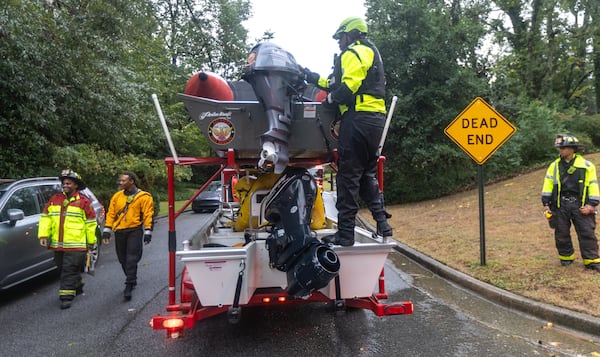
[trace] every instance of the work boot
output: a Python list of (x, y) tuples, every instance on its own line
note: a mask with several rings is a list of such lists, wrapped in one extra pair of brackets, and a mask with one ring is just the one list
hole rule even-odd
[(385, 238), (387, 237), (391, 237), (392, 235), (392, 227), (388, 224), (387, 220), (383, 221), (378, 221), (377, 224), (377, 234)]
[(600, 272), (600, 263), (593, 263), (585, 266), (586, 269), (595, 270), (595, 271)]
[(70, 308), (72, 304), (72, 300), (61, 300), (61, 303), (60, 308), (64, 310)]
[(354, 240), (352, 239), (343, 239), (339, 238), (337, 234), (331, 234), (333, 235), (328, 235), (321, 238), (322, 242), (326, 244), (340, 245), (343, 246), (353, 246), (354, 244)]
[(77, 297), (78, 295), (82, 295), (84, 293), (83, 288), (84, 284), (82, 284), (76, 288), (76, 293)]
[(561, 266), (569, 266), (574, 262), (571, 260), (561, 260), (560, 262)]
[(124, 298), (126, 301), (130, 301), (132, 297), (132, 292), (134, 285), (130, 283), (127, 283), (123, 294)]

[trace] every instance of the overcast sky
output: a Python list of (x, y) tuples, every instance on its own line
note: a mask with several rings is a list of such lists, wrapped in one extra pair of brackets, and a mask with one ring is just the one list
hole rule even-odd
[(273, 42), (292, 54), (300, 65), (307, 67), (323, 76), (327, 76), (331, 71), (334, 54), (339, 52), (338, 43), (331, 37), (344, 19), (351, 16), (359, 16), (364, 18), (366, 13), (363, 0), (301, 0), (297, 1), (281, 0), (251, 0), (252, 6), (252, 14), (250, 19), (243, 24), (249, 30), (249, 39), (253, 42), (267, 30), (274, 32)]

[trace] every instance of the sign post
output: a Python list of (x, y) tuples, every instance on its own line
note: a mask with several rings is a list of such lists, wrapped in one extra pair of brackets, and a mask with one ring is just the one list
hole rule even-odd
[(480, 232), (480, 265), (486, 265), (485, 242), (484, 188), (483, 165), (496, 151), (502, 145), (516, 132), (516, 128), (512, 124), (480, 97), (476, 97), (444, 130), (446, 135), (468, 154), (478, 165), (479, 204)]

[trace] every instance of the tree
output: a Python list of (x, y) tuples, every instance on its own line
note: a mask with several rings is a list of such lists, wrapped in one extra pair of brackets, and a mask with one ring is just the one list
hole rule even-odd
[[(95, 144), (116, 154), (130, 153), (158, 157), (168, 156), (168, 145), (157, 145), (156, 137), (163, 137), (150, 94), (157, 93), (175, 130), (183, 130), (190, 120), (176, 96), (184, 87), (192, 68), (206, 68), (229, 76), (237, 72), (246, 53), (245, 45), (246, 33), (241, 24), (248, 14), (248, 3), (244, 0), (195, 1), (189, 0), (173, 3), (177, 9), (193, 16), (188, 16), (182, 30), (174, 24), (176, 42), (170, 47), (165, 46), (165, 19), (157, 15), (155, 3), (150, 0), (136, 1), (131, 0), (117, 1), (36, 0), (28, 1), (6, 0), (0, 11), (0, 55), (4, 59), (0, 64), (0, 140), (0, 154), (3, 158), (0, 167), (3, 176), (36, 176), (40, 168), (61, 164), (47, 162), (55, 148), (82, 143)], [(200, 54), (195, 63), (192, 56), (179, 56), (183, 49), (190, 49)], [(197, 39), (207, 42), (208, 46), (197, 46)], [(189, 37), (195, 30), (205, 37)]]
[(395, 185), (386, 185), (386, 198), (391, 202), (411, 201), (446, 193), (456, 188), (459, 181), (463, 184), (474, 176), (473, 170), (468, 171), (463, 168), (469, 166), (469, 160), (444, 134), (444, 127), (476, 96), (485, 96), (487, 91), (486, 79), (476, 55), (484, 33), (481, 19), (486, 12), (485, 3), (471, 3), (468, 7), (456, 0), (448, 4), (443, 1), (415, 0), (396, 1), (392, 0), (373, 0), (366, 2), (370, 28), (370, 36), (379, 47), (385, 67), (388, 93), (399, 95), (398, 105), (383, 152), (388, 157), (386, 179)]
[(246, 44), (247, 30), (242, 26), (242, 22), (248, 19), (250, 8), (249, 0), (156, 0), (158, 15), (161, 27), (161, 36), (165, 41), (169, 50), (172, 64), (176, 65), (186, 72), (191, 72), (197, 70), (205, 70), (215, 72), (228, 79), (237, 79), (249, 49)]
[(498, 81), (495, 85), (513, 96), (521, 96), (531, 99), (539, 99), (545, 102), (551, 103), (560, 108), (575, 108), (581, 110), (587, 110), (591, 103), (592, 84), (590, 78), (592, 71), (592, 63), (588, 43), (591, 37), (591, 29), (599, 25), (592, 25), (591, 16), (597, 7), (596, 2), (573, 0), (560, 1), (556, 0), (535, 0), (525, 1), (497, 0), (493, 2), (503, 11), (504, 16), (494, 20), (491, 25), (499, 45), (506, 41), (510, 46), (511, 52), (498, 60), (496, 70)]

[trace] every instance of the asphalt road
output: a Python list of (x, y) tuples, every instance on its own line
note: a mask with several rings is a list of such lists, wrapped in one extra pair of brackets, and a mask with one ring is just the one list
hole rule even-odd
[[(20, 286), (0, 295), (0, 356), (59, 356), (262, 356), (266, 355), (309, 356), (564, 356), (589, 355), (600, 352), (599, 340), (550, 326), (545, 322), (495, 305), (438, 277), (398, 253), (391, 254), (386, 267), (386, 285), (391, 301), (411, 300), (415, 305), (414, 315), (378, 317), (369, 311), (358, 310), (336, 313), (326, 304), (321, 303), (272, 308), (245, 308), (237, 325), (229, 324), (225, 314), (197, 322), (195, 327), (176, 340), (166, 339), (164, 331), (153, 331), (148, 323), (153, 315), (164, 312), (167, 301), (167, 220), (160, 218), (156, 225), (152, 243), (146, 247), (138, 274), (138, 284), (131, 302), (123, 302), (122, 295), (124, 277), (115, 256), (113, 243), (102, 247), (99, 265), (95, 276), (86, 276), (85, 294), (77, 298), (69, 310), (60, 310), (57, 296), (58, 282), (56, 275), (50, 274)], [(177, 237), (179, 242), (190, 237), (201, 220), (209, 218), (207, 214), (185, 213), (177, 222)]]

